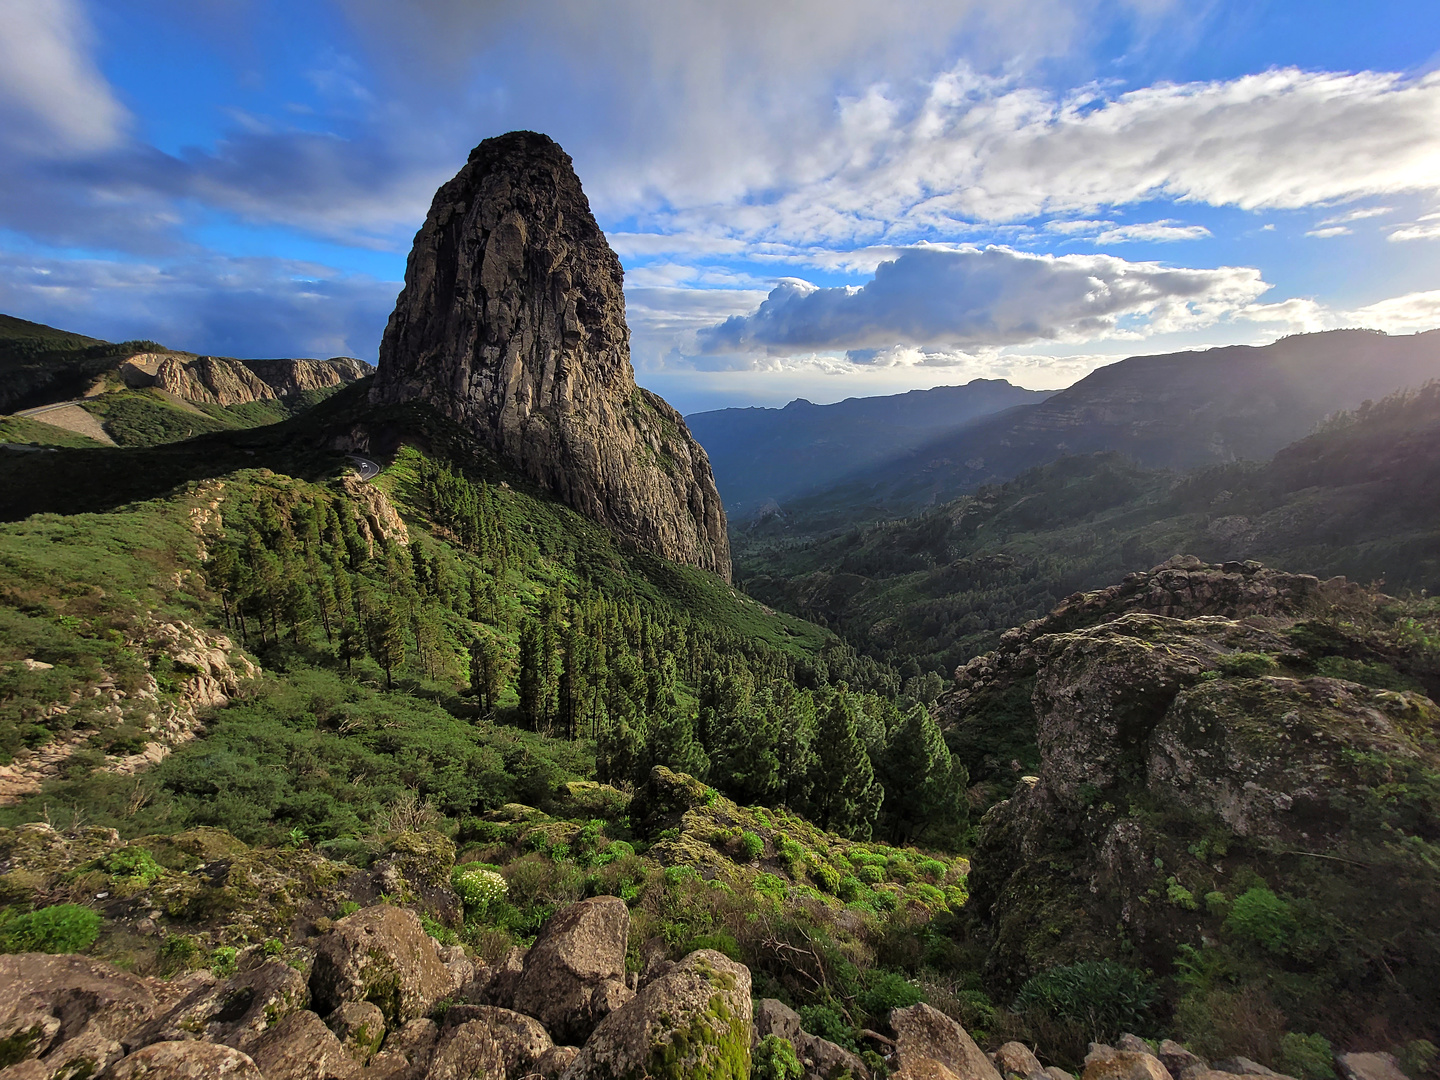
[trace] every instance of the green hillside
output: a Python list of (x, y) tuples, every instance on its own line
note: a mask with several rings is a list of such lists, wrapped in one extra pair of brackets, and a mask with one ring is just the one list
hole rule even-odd
[(136, 341), (114, 344), (5, 315), (0, 315), (0, 414), (81, 396), (94, 378), (116, 366), (123, 359), (138, 352), (163, 349), (154, 342)]

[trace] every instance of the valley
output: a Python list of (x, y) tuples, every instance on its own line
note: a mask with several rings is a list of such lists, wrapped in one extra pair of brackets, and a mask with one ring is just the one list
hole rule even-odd
[[(483, 142), (431, 202), (374, 370), (354, 360), (235, 360), (99, 340), (5, 317), (0, 458), (0, 969), (0, 1078), (208, 1075), (346, 1080), (698, 1077), (776, 1080), (1234, 1080), (1385, 1080), (1370, 1058), (1413, 1080), (1433, 1075), (1440, 922), (1440, 337), (1338, 331), (1207, 353), (1129, 358), (1051, 394), (990, 380), (885, 398), (682, 415), (634, 379), (621, 269), (564, 150), (543, 135), (519, 131)], [(44, 419), (57, 404), (94, 419), (110, 444)]]

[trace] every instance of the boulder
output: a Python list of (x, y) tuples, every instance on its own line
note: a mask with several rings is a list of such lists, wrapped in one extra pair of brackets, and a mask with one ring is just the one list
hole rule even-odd
[(242, 973), (222, 982), (201, 982), (192, 992), (164, 1013), (126, 1034), (122, 1040), (131, 1052), (152, 1043), (200, 1039), (227, 1044), (248, 1053), (256, 1040), (271, 1024), (308, 1005), (309, 995), (305, 980), (299, 973), (280, 961), (272, 960), (251, 971)]
[(1152, 1049), (1147, 1042), (1134, 1034), (1124, 1033), (1117, 1040), (1115, 1046), (1116, 1050), (1138, 1053), (1151, 1053)]
[(429, 1018), (419, 1018), (410, 1021), (388, 1038), (381, 1052), (375, 1055), (365, 1075), (367, 1080), (425, 1080), (439, 1037), (437, 1025)]
[(282, 1018), (255, 1041), (252, 1053), (253, 1059), (267, 1080), (356, 1080), (361, 1074), (361, 1068), (350, 1052), (314, 1012), (303, 1010)]
[(553, 1046), (537, 1059), (527, 1077), (545, 1080), (558, 1080), (580, 1052), (579, 1047), (567, 1046)]
[(859, 1057), (839, 1045), (819, 1037), (802, 1033), (800, 1040), (793, 1044), (805, 1072), (806, 1080), (827, 1080), (831, 1077), (847, 1075), (856, 1080), (871, 1080), (870, 1070)]
[(1204, 1060), (1176, 1042), (1166, 1038), (1160, 1044), (1157, 1055), (1170, 1073), (1178, 1080), (1186, 1070), (1198, 1066), (1202, 1069), (1206, 1067)]
[(571, 905), (546, 922), (528, 953), (514, 995), (514, 1008), (540, 1020), (553, 1037), (567, 1043), (583, 1043), (603, 1017), (634, 995), (624, 984), (624, 962), (628, 942), (629, 912), (623, 900), (603, 895)]
[(405, 283), (383, 336), (371, 401), (379, 405), (426, 402), (574, 509), (606, 525), (643, 550), (731, 578), (726, 518), (706, 453), (690, 434), (682, 416), (661, 399), (636, 385), (630, 357), (621, 265), (596, 223), (569, 156), (549, 138), (532, 132), (512, 132), (480, 143), (458, 174), (438, 190), (407, 261)]
[(156, 1007), (156, 999), (144, 980), (104, 963), (77, 956), (27, 953), (0, 956), (0, 1031), (13, 1048), (12, 1061), (41, 1057), (52, 1072), (69, 1063), (96, 1074), (124, 1053), (118, 1041), (126, 1031), (150, 1018)]
[(386, 1033), (385, 1018), (379, 1007), (368, 1001), (343, 1003), (326, 1017), (327, 1025), (354, 1060), (362, 1064), (367, 1063), (381, 1045)]
[(1076, 1080), (1073, 1074), (1057, 1066), (1045, 1066), (1044, 1073), (1052, 1080)]
[(1117, 1049), (1111, 1056), (1087, 1055), (1082, 1080), (1173, 1080), (1169, 1072), (1157, 1057), (1151, 1054)]
[[(944, 1067), (961, 1080), (1001, 1080), (999, 1072), (962, 1026), (943, 1013), (924, 1003), (904, 1009), (891, 1010), (889, 1023), (896, 1034), (896, 1061), (900, 1068), (919, 1067), (920, 1059), (928, 1059)], [(912, 1070), (913, 1075), (919, 1076), (924, 1073)]]
[(478, 967), (468, 983), (460, 989), (459, 996), (462, 1000), (470, 1003), (490, 1005), (508, 1009), (514, 1005), (516, 991), (524, 971), (525, 949), (513, 945), (503, 960), (494, 966)]
[(687, 956), (672, 970), (641, 989), (635, 998), (603, 1019), (562, 1076), (562, 1080), (587, 1080), (591, 1077), (645, 1075), (672, 1080), (695, 1077), (716, 1080), (745, 1080), (749, 1077), (752, 1012), (750, 972), (714, 950), (701, 950)]
[(451, 991), (451, 975), (437, 956), (433, 941), (424, 931), (417, 916), (411, 911), (379, 904), (340, 919), (319, 942), (310, 981), (311, 994), (317, 1009), (328, 1012), (349, 1001), (370, 1001), (379, 1007), (388, 1021), (402, 1023), (425, 1014), (434, 1003)]
[(266, 1080), (250, 1056), (231, 1047), (194, 1040), (179, 1042), (161, 1042), (149, 1045), (117, 1061), (101, 1074), (100, 1080)]
[(52, 1072), (46, 1065), (37, 1059), (31, 1058), (0, 1070), (0, 1080), (50, 1080)]
[(467, 1021), (447, 1031), (443, 1036), (429, 1067), (426, 1080), (507, 1080), (503, 1052), (484, 1021)]
[(554, 1044), (543, 1026), (532, 1017), (507, 1009), (481, 1005), (459, 1005), (451, 1008), (445, 1015), (445, 1029), (464, 1023), (478, 1023), (486, 1028), (499, 1047), (506, 1075), (512, 1078), (534, 1072), (534, 1065)]
[(1028, 1078), (1044, 1072), (1043, 1067), (1030, 1049), (1021, 1043), (1012, 1041), (1002, 1045), (993, 1057), (997, 1069), (1006, 1080), (1012, 1077)]
[(1381, 1052), (1367, 1052), (1341, 1054), (1336, 1056), (1336, 1063), (1344, 1080), (1403, 1080), (1405, 1075), (1393, 1055)]
[(1215, 1061), (1211, 1066), (1212, 1071), (1234, 1075), (1249, 1076), (1259, 1076), (1289, 1080), (1293, 1079), (1274, 1071), (1254, 1060), (1241, 1056), (1236, 1056)]
[(776, 999), (763, 999), (755, 1003), (752, 1025), (752, 1048), (758, 1045), (768, 1035), (774, 1035), (797, 1045), (799, 1040), (806, 1037), (803, 1031), (799, 1014), (792, 1009)]

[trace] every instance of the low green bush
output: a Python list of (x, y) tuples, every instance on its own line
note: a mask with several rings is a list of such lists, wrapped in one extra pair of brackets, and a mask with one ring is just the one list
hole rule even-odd
[(1039, 1011), (1056, 1020), (1077, 1022), (1088, 1026), (1096, 1037), (1109, 1037), (1146, 1027), (1150, 1010), (1156, 999), (1156, 990), (1141, 973), (1113, 960), (1098, 960), (1056, 967), (1032, 977), (1021, 987), (1014, 1004), (1016, 1012)]
[(871, 970), (864, 978), (864, 988), (856, 998), (857, 1003), (868, 1015), (883, 1020), (892, 1009), (910, 1007), (925, 1000), (925, 996), (920, 987), (898, 972), (878, 970)]
[(1285, 953), (1293, 941), (1299, 924), (1290, 905), (1267, 887), (1253, 887), (1235, 899), (1224, 924), (1227, 930), (1274, 953)]
[(1254, 652), (1236, 652), (1220, 659), (1219, 667), (1226, 676), (1237, 678), (1255, 678), (1269, 674), (1277, 668), (1277, 662), (1267, 654)]
[(752, 1080), (801, 1080), (804, 1070), (790, 1041), (770, 1033), (762, 1040), (753, 1053), (751, 1075)]
[(854, 1029), (847, 1023), (839, 1011), (830, 1005), (816, 1004), (802, 1007), (799, 1011), (802, 1028), (809, 1034), (818, 1036), (852, 1051), (856, 1045)]
[(765, 847), (765, 842), (758, 834), (746, 830), (741, 837), (741, 846), (747, 861), (753, 861), (763, 854)]
[(0, 924), (0, 953), (40, 952), (56, 954), (82, 952), (93, 944), (98, 936), (102, 920), (99, 914), (83, 906), (74, 904), (60, 904), (12, 917)]
[(1303, 1080), (1335, 1080), (1331, 1042), (1318, 1034), (1305, 1035), (1292, 1032), (1286, 1034), (1281, 1041), (1276, 1057), (1275, 1064), (1280, 1071)]

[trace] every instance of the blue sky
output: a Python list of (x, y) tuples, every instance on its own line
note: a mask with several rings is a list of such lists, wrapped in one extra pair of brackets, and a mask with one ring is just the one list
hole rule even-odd
[(636, 377), (688, 412), (725, 405), (820, 401), (998, 376), (1036, 388), (1060, 387), (1121, 356), (1271, 339), (1286, 333), (1360, 324), (1403, 334), (1440, 326), (1440, 6), (1430, 2), (1282, 2), (1212, 0), (915, 0), (905, 5), (809, 0), (522, 2), (518, 0), (211, 0), (0, 0), (0, 310), (109, 338), (152, 337), (176, 348), (241, 356), (350, 354), (373, 360), (429, 198), (482, 138), (520, 127), (546, 131), (570, 151), (599, 220), (624, 262)]

